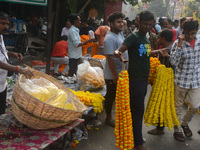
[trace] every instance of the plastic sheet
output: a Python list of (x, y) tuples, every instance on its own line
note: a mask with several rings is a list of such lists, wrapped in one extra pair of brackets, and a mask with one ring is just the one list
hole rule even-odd
[(29, 80), (31, 79), (26, 79), (21, 85), (21, 86), (25, 91), (39, 100), (40, 100), (49, 104), (56, 107), (63, 108), (69, 110), (73, 110), (77, 111), (77, 109), (70, 98), (69, 97), (62, 89), (57, 89), (59, 88), (52, 83), (46, 79), (44, 78), (38, 78), (40, 79), (35, 79)]
[(78, 65), (78, 69), (77, 73), (79, 86), (80, 90), (87, 91), (94, 91), (100, 89), (104, 86), (105, 82), (103, 76), (103, 70), (101, 68), (97, 67), (91, 67), (89, 62), (88, 61), (84, 61), (82, 64)]

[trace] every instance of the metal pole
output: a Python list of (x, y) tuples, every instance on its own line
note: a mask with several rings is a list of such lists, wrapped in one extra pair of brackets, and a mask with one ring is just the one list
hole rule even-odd
[(53, 0), (49, 0), (48, 3), (48, 20), (47, 35), (47, 39), (46, 54), (46, 73), (49, 74), (50, 74), (50, 60), (51, 56), (52, 42), (52, 12)]
[(176, 6), (176, 2), (174, 2), (174, 5), (172, 15), (172, 20), (173, 22), (174, 15), (174, 11)]

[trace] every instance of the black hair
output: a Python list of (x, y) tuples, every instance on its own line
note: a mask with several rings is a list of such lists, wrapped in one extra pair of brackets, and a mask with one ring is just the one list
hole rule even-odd
[(183, 22), (187, 19), (184, 17), (180, 19), (180, 24), (182, 24), (182, 22)]
[(0, 19), (5, 20), (10, 19), (10, 18), (8, 14), (1, 11), (0, 12)]
[(170, 25), (171, 24), (173, 23), (171, 19), (169, 18), (167, 18), (167, 19)]
[(133, 21), (127, 20), (127, 26), (131, 26), (132, 22)]
[(119, 12), (115, 12), (111, 14), (108, 19), (110, 23), (113, 22), (114, 22), (114, 20), (121, 18), (123, 19), (125, 17), (123, 13)]
[(153, 20), (152, 21), (154, 20), (154, 16), (151, 12), (147, 11), (142, 11), (139, 15), (139, 20), (140, 22), (145, 21)]
[(174, 20), (174, 23), (179, 23), (179, 20)]
[(173, 32), (169, 29), (166, 28), (162, 30), (161, 29), (160, 36), (165, 38), (167, 42), (172, 42), (173, 36)]
[(68, 40), (68, 36), (66, 35), (62, 35), (60, 38), (60, 40), (63, 40), (67, 41)]
[(162, 27), (164, 24), (164, 20), (168, 18), (164, 17), (160, 17), (159, 19), (159, 23)]
[(70, 17), (70, 21), (72, 25), (73, 25), (76, 20), (78, 20), (78, 16), (80, 15), (76, 14), (71, 14)]
[(66, 22), (70, 22), (71, 23), (69, 18), (68, 20), (67, 18)]
[(134, 23), (135, 25), (135, 20), (134, 19), (131, 21), (133, 25)]
[(81, 18), (81, 22), (87, 23), (87, 22), (86, 18)]
[(184, 32), (185, 31), (199, 30), (198, 29), (199, 25), (197, 20), (196, 20), (190, 19), (192, 20), (186, 20), (183, 25)]
[(129, 20), (129, 17), (125, 17), (124, 20), (127, 20), (125, 21)]

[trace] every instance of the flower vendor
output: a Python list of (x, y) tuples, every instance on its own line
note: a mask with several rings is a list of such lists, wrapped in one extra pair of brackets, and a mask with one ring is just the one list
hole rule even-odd
[(139, 14), (139, 31), (134, 32), (129, 35), (124, 41), (122, 45), (115, 51), (115, 56), (120, 58), (122, 61), (126, 61), (124, 59), (123, 53), (127, 50), (128, 50), (129, 60), (128, 70), (130, 83), (129, 81), (130, 89), (130, 104), (132, 117), (133, 127), (134, 141), (136, 150), (145, 150), (147, 149), (143, 146), (142, 127), (143, 118), (144, 110), (144, 100), (146, 95), (149, 75), (150, 67), (150, 58), (151, 50), (150, 46), (149, 41), (146, 36), (146, 33), (151, 30), (154, 18), (153, 14), (148, 11), (144, 11)]

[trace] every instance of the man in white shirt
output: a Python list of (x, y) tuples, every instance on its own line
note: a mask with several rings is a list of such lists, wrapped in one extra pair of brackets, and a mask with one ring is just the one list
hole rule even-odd
[(69, 76), (71, 77), (75, 74), (76, 74), (78, 64), (78, 60), (82, 57), (82, 46), (88, 43), (93, 41), (95, 39), (92, 39), (92, 38), (86, 41), (82, 42), (81, 41), (79, 33), (81, 31), (78, 28), (80, 27), (81, 21), (80, 17), (76, 14), (72, 14), (71, 16), (70, 14), (70, 21), (72, 25), (69, 31), (68, 36), (68, 47), (69, 55), (68, 53), (69, 59), (69, 68), (70, 68), (69, 72)]
[(22, 56), (20, 53), (16, 53), (7, 51), (5, 47), (2, 34), (6, 33), (8, 31), (9, 25), (9, 18), (8, 14), (5, 13), (0, 11), (0, 115), (5, 113), (6, 105), (7, 84), (6, 80), (8, 72), (9, 71), (15, 72), (23, 74), (28, 78), (30, 78), (33, 76), (32, 72), (27, 69), (21, 68), (20, 67), (9, 64), (8, 56), (13, 57), (20, 60), (21, 61), (23, 57)]
[(71, 26), (70, 20), (67, 20), (66, 22), (66, 26), (62, 29), (61, 36), (65, 35), (68, 36), (68, 33)]

